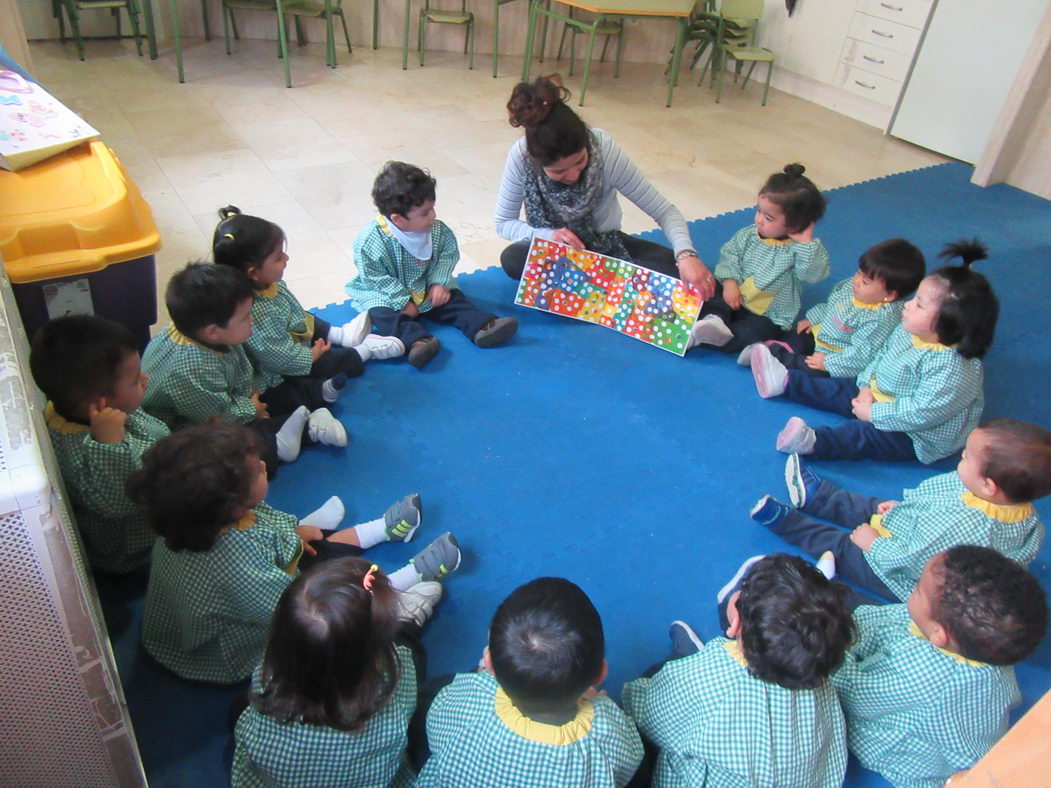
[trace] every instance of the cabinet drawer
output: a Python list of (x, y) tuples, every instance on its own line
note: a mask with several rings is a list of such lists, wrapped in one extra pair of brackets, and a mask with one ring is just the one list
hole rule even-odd
[(915, 28), (922, 28), (929, 14), (931, 6), (931, 0), (859, 0), (857, 7), (858, 11), (886, 20), (897, 22)]
[(873, 45), (911, 56), (918, 44), (920, 33), (918, 29), (881, 19), (859, 12), (855, 12), (848, 36)]
[(891, 79), (841, 63), (837, 72), (835, 85), (851, 93), (865, 97), (880, 104), (891, 106), (895, 103), (902, 87), (902, 81)]
[(841, 59), (845, 63), (863, 70), (894, 80), (903, 81), (906, 77), (911, 60), (911, 56), (873, 45), (867, 42), (847, 37)]

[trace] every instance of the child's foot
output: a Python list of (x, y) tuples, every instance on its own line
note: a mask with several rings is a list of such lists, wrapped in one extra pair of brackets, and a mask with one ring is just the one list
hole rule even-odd
[(427, 581), (415, 584), (405, 591), (399, 593), (396, 605), (396, 614), (399, 621), (415, 624), (421, 628), (432, 616), (435, 608), (442, 596), (443, 588), (439, 582)]
[(311, 525), (326, 530), (336, 529), (342, 521), (345, 515), (345, 507), (339, 496), (332, 496), (318, 509), (300, 519), (300, 524)]
[(834, 554), (830, 551), (825, 551), (819, 558), (814, 566), (829, 580), (835, 579), (836, 574), (836, 562)]
[(717, 604), (720, 604), (731, 594), (741, 581), (751, 566), (766, 556), (764, 555), (756, 555), (745, 560), (740, 566), (733, 577), (717, 592), (716, 599)]
[(795, 508), (802, 508), (806, 506), (807, 502), (813, 500), (822, 478), (803, 463), (798, 453), (791, 453), (785, 462), (785, 481), (791, 503)]
[(363, 362), (367, 362), (371, 360), (385, 360), (405, 355), (406, 350), (404, 344), (398, 337), (390, 336), (382, 336), (375, 334), (368, 334), (354, 348), (361, 357)]
[(750, 365), (757, 390), (761, 398), (770, 398), (781, 395), (785, 390), (788, 378), (788, 371), (782, 363), (774, 357), (767, 346), (763, 344), (754, 346), (750, 359)]
[(752, 353), (753, 351), (760, 343), (752, 343), (743, 348), (740, 352), (737, 358), (737, 364), (743, 366), (750, 366)]
[(341, 392), (345, 387), (348, 379), (346, 373), (340, 373), (327, 380), (322, 383), (322, 399), (327, 403), (331, 404), (336, 402), (339, 398)]
[(686, 349), (688, 350), (700, 344), (706, 344), (718, 347), (725, 346), (733, 337), (733, 333), (718, 315), (708, 315), (695, 322), (691, 330)]
[(430, 336), (418, 340), (413, 343), (408, 352), (408, 359), (410, 364), (417, 368), (421, 368), (429, 362), (438, 352), (440, 348), (440, 342), (436, 337)]
[(475, 333), (473, 340), (476, 345), (483, 348), (487, 348), (507, 341), (516, 333), (518, 326), (518, 319), (511, 317), (493, 319)]
[(278, 459), (282, 462), (289, 463), (295, 461), (299, 456), (304, 428), (311, 414), (305, 406), (301, 406), (288, 416), (276, 435), (276, 442)]
[(450, 532), (446, 532), (436, 539), (408, 562), (417, 572), (420, 581), (440, 581), (459, 567), (462, 557), (455, 538)]
[(371, 328), (371, 321), (367, 311), (359, 314), (349, 322), (341, 326), (331, 326), (326, 339), (332, 344), (347, 347), (354, 347), (360, 344)]
[(418, 494), (410, 494), (390, 506), (386, 511), (384, 515), (385, 533), (387, 541), (398, 541), (407, 542), (412, 539), (417, 529), (422, 523), (422, 503)]
[(816, 435), (814, 430), (806, 424), (804, 420), (798, 417), (791, 417), (778, 435), (776, 441), (777, 450), (786, 453), (797, 453), (801, 455), (806, 455), (813, 452), (816, 441)]
[(693, 629), (683, 621), (677, 620), (670, 625), (669, 634), (672, 644), (672, 650), (669, 658), (673, 659), (688, 656), (703, 649), (703, 642)]
[(769, 527), (779, 522), (791, 511), (791, 507), (769, 495), (765, 495), (754, 504), (749, 513), (750, 517), (762, 525)]
[(348, 436), (343, 425), (337, 420), (327, 408), (320, 408), (310, 413), (307, 425), (308, 435), (313, 442), (338, 447), (345, 447), (348, 443)]

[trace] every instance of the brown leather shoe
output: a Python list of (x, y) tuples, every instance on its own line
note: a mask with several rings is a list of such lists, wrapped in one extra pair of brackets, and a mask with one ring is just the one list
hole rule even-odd
[(438, 352), (440, 348), (440, 342), (435, 336), (429, 336), (418, 340), (412, 344), (408, 352), (408, 360), (410, 364), (417, 368), (421, 368), (429, 362)]
[(492, 320), (476, 333), (473, 338), (474, 343), (479, 347), (486, 348), (508, 341), (516, 333), (518, 326), (517, 318), (505, 317)]

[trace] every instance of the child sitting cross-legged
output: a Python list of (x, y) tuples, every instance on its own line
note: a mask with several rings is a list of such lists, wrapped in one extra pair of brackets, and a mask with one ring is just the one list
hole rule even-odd
[[(1051, 493), (1051, 431), (1034, 424), (1011, 419), (994, 419), (983, 423), (969, 435), (957, 470), (927, 479), (915, 489), (905, 491), (902, 502), (885, 501), (840, 489), (808, 468), (797, 454), (788, 457), (785, 476), (792, 508), (766, 495), (754, 506), (751, 517), (816, 557), (831, 550), (838, 574), (858, 586), (893, 600), (906, 600), (931, 556), (959, 544), (985, 545), (1026, 566), (1035, 558), (1044, 538), (1044, 528), (1031, 502)], [(841, 527), (812, 519), (807, 515), (828, 519)]]
[(602, 620), (586, 594), (577, 585), (560, 578), (539, 578), (516, 589), (498, 608), (491, 623), (488, 647), (483, 654), (484, 670), (456, 675), (437, 695), (426, 714), (426, 735), (431, 755), (421, 769), (415, 786), (473, 786), (551, 788), (582, 786), (597, 788), (626, 786), (642, 760), (642, 745), (634, 724), (612, 700), (594, 689), (606, 676)]
[(1020, 695), (1012, 666), (1027, 657), (1038, 646), (1046, 630), (1048, 611), (1045, 593), (1033, 575), (1017, 563), (988, 548), (964, 544), (931, 557), (907, 604), (859, 607), (854, 614), (860, 637), (843, 665), (832, 677), (847, 719), (848, 747), (864, 767), (876, 771), (900, 788), (941, 788), (956, 772), (973, 767), (1008, 728), (1010, 708), (1019, 702)]
[(112, 573), (127, 573), (147, 567), (155, 536), (151, 527), (123, 490), (128, 477), (141, 466), (142, 453), (170, 432), (166, 425), (141, 409), (147, 378), (141, 369), (138, 346), (134, 336), (122, 325), (95, 316), (71, 315), (51, 320), (40, 329), (33, 340), (30, 358), (32, 376), (49, 401), (44, 416), (64, 483), (69, 493), (89, 562), (94, 568)]
[(252, 334), (254, 290), (248, 277), (232, 267), (203, 263), (191, 263), (170, 278), (164, 298), (173, 324), (152, 339), (143, 355), (143, 367), (153, 381), (142, 406), (174, 430), (218, 418), (252, 427), (264, 441), (264, 459), (272, 474), (278, 461), (291, 463), (298, 457), (305, 432), (312, 442), (344, 447), (347, 443), (346, 430), (324, 405), (328, 402), (321, 380), (313, 380), (307, 389), (287, 382), (269, 390), (256, 373), (243, 347)]
[(828, 676), (842, 663), (855, 631), (844, 601), (845, 589), (799, 558), (782, 554), (751, 558), (716, 598), (725, 608), (726, 635), (703, 643), (684, 621), (672, 623), (673, 654), (666, 662), (624, 687), (622, 701), (643, 735), (659, 749), (652, 785), (656, 788), (722, 788), (726, 786), (768, 786), (772, 788), (838, 788), (843, 782), (847, 757), (843, 713)]
[[(387, 541), (410, 541), (423, 519), (418, 496), (410, 495), (390, 506), (382, 518), (335, 531), (344, 514), (343, 502), (334, 497), (302, 520), (265, 504), (268, 482), (256, 434), (240, 425), (217, 423), (185, 428), (160, 441), (143, 456), (143, 468), (128, 480), (128, 495), (143, 507), (157, 534), (143, 614), (143, 645), (153, 658), (183, 678), (228, 684), (246, 679), (261, 658), (268, 627), (280, 595), (302, 569), (327, 558), (360, 555), (364, 550)], [(395, 589), (406, 592), (421, 583), (440, 580), (458, 568), (461, 554), (451, 533), (445, 533), (388, 578)]]
[(359, 311), (366, 312), (376, 333), (398, 337), (408, 350), (408, 361), (418, 369), (430, 361), (440, 349), (440, 341), (426, 330), (419, 318), (454, 326), (476, 345), (485, 348), (507, 341), (517, 332), (517, 319), (508, 317), (500, 318), (477, 308), (456, 286), (452, 272), (460, 257), (455, 235), (445, 224), (435, 218), (436, 180), (422, 169), (402, 162), (391, 161), (386, 164), (375, 180), (371, 196), (380, 214), (354, 241), (354, 259), (358, 274), (345, 287)]
[(893, 238), (873, 245), (861, 255), (857, 272), (854, 276), (837, 283), (826, 301), (809, 309), (804, 318), (778, 340), (770, 340), (748, 346), (738, 355), (738, 364), (758, 368), (770, 362), (763, 357), (768, 353), (785, 367), (818, 377), (857, 377), (874, 358), (891, 333), (900, 323), (905, 298), (913, 293), (924, 276), (925, 262), (921, 251), (905, 239)]

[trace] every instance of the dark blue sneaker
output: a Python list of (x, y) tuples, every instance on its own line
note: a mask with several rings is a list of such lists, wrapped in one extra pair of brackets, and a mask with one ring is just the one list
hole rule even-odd
[(803, 463), (798, 453), (791, 453), (786, 461), (785, 470), (785, 481), (791, 503), (795, 508), (804, 508), (808, 502), (813, 501), (822, 480), (820, 476)]
[(703, 642), (691, 627), (681, 620), (676, 620), (670, 625), (669, 634), (672, 644), (672, 649), (668, 659), (678, 659), (699, 652), (703, 647)]
[(791, 510), (790, 506), (773, 498), (771, 495), (765, 495), (754, 504), (750, 511), (750, 517), (758, 522), (762, 525), (768, 527), (777, 523), (787, 515)]

